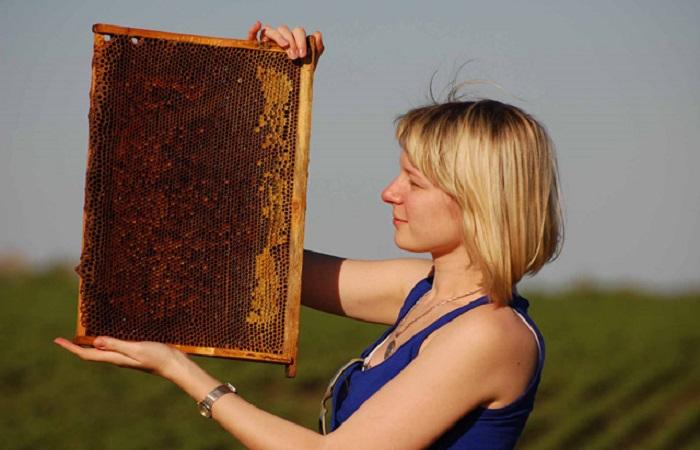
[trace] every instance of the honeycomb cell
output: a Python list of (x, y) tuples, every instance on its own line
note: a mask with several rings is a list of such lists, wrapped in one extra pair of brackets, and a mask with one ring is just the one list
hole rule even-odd
[(191, 353), (285, 363), (293, 375), (297, 349), (300, 284), (313, 70), (316, 61), (314, 47), (305, 61), (290, 61), (281, 49), (251, 42), (95, 25), (88, 161), (86, 176), (82, 252), (76, 271), (81, 278), (77, 341), (89, 344), (97, 335), (171, 343)]

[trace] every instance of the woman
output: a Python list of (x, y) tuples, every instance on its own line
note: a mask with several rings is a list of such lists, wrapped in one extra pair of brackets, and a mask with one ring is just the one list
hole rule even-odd
[[(328, 394), (333, 397), (332, 431), (321, 435), (256, 408), (227, 386), (210, 376), (180, 351), (160, 343), (123, 341), (108, 337), (97, 337), (94, 348), (81, 348), (60, 337), (54, 342), (86, 360), (100, 361), (151, 372), (172, 381), (198, 402), (211, 395), (204, 408), (228, 431), (250, 449), (441, 448), (512, 449), (531, 411), (544, 360), (543, 338), (526, 312), (528, 304), (514, 289), (524, 275), (533, 274), (557, 255), (562, 234), (555, 158), (552, 145), (542, 125), (519, 109), (496, 101), (461, 102), (451, 97), (448, 102), (414, 109), (397, 119), (397, 137), (401, 146), (399, 175), (382, 191), (382, 199), (392, 207), (396, 246), (414, 253), (430, 252), (433, 260), (403, 259), (380, 261), (347, 260), (305, 251), (302, 290), (303, 305), (360, 320), (393, 325), (373, 345), (339, 372)], [(258, 21), (249, 31), (249, 39), (272, 40), (287, 50), (290, 59), (306, 56), (305, 30), (263, 27)], [(323, 51), (321, 33), (313, 33)]]

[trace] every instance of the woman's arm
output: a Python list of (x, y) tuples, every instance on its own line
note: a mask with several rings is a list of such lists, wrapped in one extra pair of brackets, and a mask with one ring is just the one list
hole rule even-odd
[(432, 261), (414, 258), (383, 260), (360, 260), (346, 259), (305, 250), (304, 255), (302, 275), (302, 304), (309, 307), (338, 315), (345, 316), (368, 322), (390, 324), (394, 322), (409, 291), (419, 281), (428, 275), (432, 267)]
[[(165, 344), (153, 342), (133, 342), (102, 336), (95, 339), (93, 348), (83, 348), (63, 338), (54, 339), (55, 343), (86, 361), (105, 362), (154, 374), (169, 380), (178, 386), (197, 402), (203, 400), (207, 394), (222, 383), (207, 373), (184, 353)], [(213, 404), (212, 417), (246, 446), (253, 449), (285, 449), (289, 448), (310, 449), (320, 449), (323, 436), (310, 430), (261, 410), (237, 395), (224, 395)], [(193, 403), (193, 416), (199, 414)]]
[[(504, 336), (503, 325), (496, 320), (483, 319), (483, 315), (465, 315), (442, 327), (409, 365), (370, 398), (338, 429), (324, 436), (259, 409), (243, 399), (246, 393), (223, 395), (212, 406), (212, 417), (247, 447), (253, 449), (298, 449), (311, 450), (350, 449), (425, 448), (467, 412), (498, 397), (504, 381), (516, 379), (524, 358), (518, 341)], [(86, 360), (107, 362), (157, 374), (175, 383), (196, 401), (200, 401), (215, 387), (221, 383), (198, 366), (182, 352), (166, 345), (152, 342), (133, 342), (101, 337), (95, 340), (95, 348), (83, 348), (58, 337), (54, 342)]]

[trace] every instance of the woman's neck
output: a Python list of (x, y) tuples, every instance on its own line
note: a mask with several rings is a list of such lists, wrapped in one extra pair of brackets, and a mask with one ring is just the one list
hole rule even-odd
[[(472, 264), (466, 250), (462, 245), (451, 251), (441, 254), (433, 253), (433, 280), (431, 292), (426, 295), (426, 301), (439, 300), (455, 297), (479, 289), (482, 278), (482, 272)], [(484, 295), (484, 291), (479, 291), (478, 295)], [(474, 296), (468, 296), (472, 298), (477, 295), (475, 292)]]

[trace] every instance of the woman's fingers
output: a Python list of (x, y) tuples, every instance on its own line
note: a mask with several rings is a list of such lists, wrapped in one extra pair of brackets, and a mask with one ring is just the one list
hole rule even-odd
[(87, 356), (80, 359), (82, 359), (91, 361), (108, 363), (122, 367), (133, 368), (143, 370), (149, 370), (142, 366), (140, 362), (126, 355), (116, 352), (96, 349), (84, 349)]
[[(273, 41), (280, 47), (286, 50), (289, 58), (293, 59), (305, 57), (308, 51), (306, 43), (306, 33), (303, 27), (296, 27), (290, 30), (288, 26), (284, 25), (274, 28), (267, 24), (262, 26), (257, 22), (248, 30), (248, 39), (254, 41), (259, 31), (260, 35), (259, 41), (264, 42)], [(324, 48), (321, 32), (317, 31), (314, 34), (320, 53)]]
[(126, 341), (110, 337), (100, 336), (93, 341), (94, 348), (84, 348), (63, 338), (54, 339), (55, 343), (84, 360), (109, 363), (123, 367), (131, 368), (166, 377), (173, 372), (173, 368), (177, 368), (177, 363), (187, 358), (184, 353), (168, 345), (162, 343), (145, 341), (138, 342), (132, 341)]
[(257, 41), (258, 40), (257, 35), (260, 30), (261, 30), (262, 26), (261, 22), (258, 20), (252, 25), (248, 31), (247, 36), (247, 40), (253, 41)]
[(313, 35), (316, 45), (318, 49), (319, 56), (322, 54), (325, 49), (321, 32), (316, 30), (313, 34)]
[(54, 343), (77, 355), (82, 357), (82, 355), (86, 354), (85, 350), (89, 350), (91, 349), (81, 347), (63, 338), (54, 338)]
[(300, 27), (297, 27), (291, 30), (292, 35), (296, 44), (297, 50), (297, 56), (302, 58), (306, 56), (307, 51), (306, 44), (306, 33), (304, 29)]
[(116, 351), (123, 354), (134, 357), (139, 351), (141, 344), (137, 342), (126, 341), (104, 336), (100, 336), (94, 340), (93, 345), (97, 348), (103, 350), (109, 350)]
[(150, 344), (147, 342), (142, 342), (124, 341), (112, 337), (100, 336), (94, 339), (93, 345), (100, 350), (107, 350), (119, 353), (139, 362), (144, 363), (148, 360), (148, 355), (144, 354)]
[(80, 358), (87, 361), (104, 362), (126, 367), (141, 368), (139, 361), (136, 360), (127, 355), (118, 352), (102, 350), (98, 348), (84, 348), (69, 341), (63, 338), (55, 338), (54, 342)]
[(285, 39), (277, 29), (274, 29), (268, 25), (264, 25), (262, 32), (261, 37), (262, 42), (267, 42), (265, 41), (271, 40), (277, 43), (280, 47), (285, 48), (289, 47), (289, 42)]
[(277, 30), (281, 35), (289, 44), (287, 48), (287, 53), (290, 59), (294, 59), (300, 56), (297, 49), (299, 44), (295, 41), (295, 37), (286, 25), (281, 25)]

